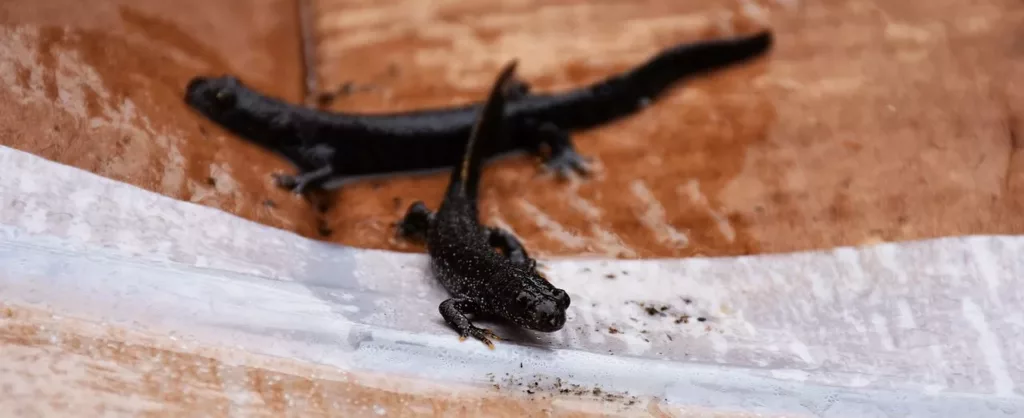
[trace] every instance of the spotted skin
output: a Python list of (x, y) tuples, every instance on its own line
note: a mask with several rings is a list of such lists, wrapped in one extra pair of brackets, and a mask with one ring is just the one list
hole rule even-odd
[(453, 170), (452, 177), (441, 206), (436, 213), (430, 211), (422, 201), (413, 203), (398, 226), (398, 234), (410, 240), (425, 241), (436, 277), (452, 296), (440, 304), (439, 311), (445, 321), (459, 333), (461, 339), (472, 337), (494, 349), (492, 340), (500, 339), (492, 331), (474, 326), (468, 315), (496, 316), (533, 331), (552, 332), (560, 330), (566, 322), (566, 311), (571, 301), (567, 293), (551, 284), (537, 272), (535, 261), (530, 258), (522, 244), (510, 233), (500, 228), (483, 226), (478, 222), (477, 194), (485, 148), (490, 140), (505, 133), (504, 112), (508, 82), (513, 79), (516, 64), (513, 60), (503, 69), (477, 119), (464, 153), (463, 162)]

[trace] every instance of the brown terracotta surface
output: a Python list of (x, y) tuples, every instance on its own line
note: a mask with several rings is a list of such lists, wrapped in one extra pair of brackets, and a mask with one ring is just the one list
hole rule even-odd
[[(600, 160), (605, 172), (596, 179), (564, 185), (537, 176), (536, 161), (525, 156), (497, 164), (484, 179), (484, 212), (490, 222), (508, 225), (537, 253), (548, 255), (599, 254), (628, 257), (744, 254), (789, 251), (964, 234), (1024, 232), (1024, 160), (1019, 157), (1022, 102), (1021, 27), (1024, 5), (1017, 1), (935, 2), (838, 1), (826, 2), (735, 2), (601, 1), (442, 2), (428, 7), (414, 0), (373, 3), (348, 0), (319, 0), (320, 74), (326, 89), (349, 82), (368, 87), (336, 102), (333, 109), (385, 111), (475, 101), (504, 59), (521, 58), (521, 75), (540, 90), (564, 90), (628, 68), (668, 44), (750, 32), (764, 21), (777, 32), (777, 47), (768, 59), (695, 80), (628, 121), (574, 136), (581, 151)], [(362, 246), (417, 250), (388, 240), (387, 227), (416, 199), (436, 208), (445, 174), (347, 186), (329, 215), (333, 241)]]
[[(778, 45), (769, 58), (692, 81), (638, 115), (614, 125), (575, 135), (581, 151), (597, 159), (601, 172), (594, 178), (564, 183), (539, 175), (536, 159), (523, 156), (500, 162), (485, 173), (484, 214), (489, 222), (510, 227), (538, 255), (601, 254), (628, 258), (778, 252), (973, 233), (1021, 233), (1024, 229), (1021, 159), (1017, 157), (1022, 104), (1020, 27), (1022, 7), (1014, 1), (941, 2), (711, 3), (692, 5), (658, 1), (558, 2), (444, 2), (427, 6), (415, 1), (379, 3), (325, 0), (314, 2), (320, 84), (329, 87), (351, 82), (363, 87), (332, 105), (337, 110), (385, 111), (474, 101), (503, 60), (520, 57), (523, 77), (542, 90), (563, 90), (630, 67), (664, 46), (774, 27)], [(4, 81), (10, 87), (0, 92), (1, 143), (174, 197), (222, 209), (253, 220), (309, 236), (357, 246), (415, 251), (422, 249), (391, 239), (390, 226), (414, 199), (436, 206), (446, 175), (410, 176), (356, 183), (337, 193), (323, 226), (309, 203), (272, 186), (268, 173), (291, 170), (281, 159), (236, 139), (186, 109), (179, 96), (191, 75), (233, 73), (267, 93), (297, 102), (301, 99), (301, 62), (295, 4), (285, 1), (167, 5), (162, 2), (47, 2), (6, 2), (0, 9), (6, 39)]]
[(247, 218), (308, 234), (316, 234), (306, 202), (274, 189), (267, 177), (267, 171), (287, 167), (279, 159), (227, 137), (212, 125), (196, 117), (183, 105), (182, 96), (186, 82), (197, 74), (237, 73), (260, 89), (293, 101), (301, 98), (299, 38), (294, 3), (283, 0), (209, 2), (21, 0), (0, 3), (0, 103), (0, 143), (180, 199), (220, 208)]

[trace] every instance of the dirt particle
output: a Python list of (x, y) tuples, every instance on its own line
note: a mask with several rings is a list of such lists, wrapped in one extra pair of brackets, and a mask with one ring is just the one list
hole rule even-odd
[(653, 307), (648, 306), (644, 308), (646, 313), (650, 316), (654, 316), (660, 314), (659, 310)]
[(692, 304), (692, 300), (688, 298), (684, 298), (686, 299), (683, 299), (684, 303), (688, 305), (691, 304)]
[(216, 180), (212, 177), (207, 177), (206, 182), (208, 186), (215, 187), (216, 185)]
[(322, 237), (328, 237), (332, 235), (333, 231), (325, 221), (322, 219), (317, 222), (317, 230), (318, 234)]
[(608, 274), (604, 276), (608, 279), (614, 279), (617, 277), (613, 274)]
[(322, 108), (329, 106), (339, 97), (343, 96), (347, 96), (352, 93), (354, 84), (351, 82), (345, 82), (335, 89), (317, 94), (316, 99), (317, 105)]
[(683, 324), (689, 323), (690, 316), (686, 314), (683, 314), (678, 317), (675, 321), (676, 324), (685, 323)]
[(331, 202), (327, 201), (327, 199), (320, 199), (314, 202), (314, 207), (317, 212), (322, 214), (327, 212), (330, 208)]
[(614, 327), (608, 327), (608, 332), (611, 334), (619, 334), (620, 332), (621, 331)]
[(705, 322), (707, 319), (704, 317), (700, 317), (696, 318), (698, 322)]
[(270, 208), (276, 208), (277, 206), (275, 202), (273, 200), (269, 199), (265, 199), (262, 203), (265, 207)]

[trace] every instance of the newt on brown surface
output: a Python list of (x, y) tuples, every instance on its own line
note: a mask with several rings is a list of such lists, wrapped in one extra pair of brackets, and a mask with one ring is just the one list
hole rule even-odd
[[(498, 227), (485, 227), (479, 223), (477, 196), (486, 149), (502, 136), (508, 135), (505, 124), (506, 93), (517, 63), (513, 61), (506, 65), (493, 85), (487, 101), (480, 110), (464, 148), (462, 163), (454, 169), (443, 201), (438, 211), (433, 213), (420, 201), (413, 203), (398, 226), (398, 234), (409, 239), (425, 240), (436, 277), (452, 296), (440, 304), (439, 311), (447, 323), (458, 331), (462, 339), (471, 336), (493, 348), (490, 338), (499, 339), (490, 330), (475, 327), (466, 314), (498, 316), (528, 329), (544, 332), (553, 332), (562, 328), (566, 321), (566, 311), (570, 304), (570, 296), (563, 290), (555, 287), (536, 271), (536, 262), (529, 257), (522, 245), (513, 235)], [(494, 249), (502, 249), (503, 255)]]
[[(300, 194), (309, 187), (322, 187), (330, 180), (400, 172), (435, 170), (456, 165), (481, 106), (477, 103), (456, 107), (383, 114), (335, 113), (291, 104), (266, 96), (247, 87), (234, 76), (196, 77), (188, 83), (184, 100), (195, 110), (243, 138), (284, 156), (299, 170), (297, 176), (276, 175), (277, 184)], [(525, 83), (515, 80), (504, 114), (509, 135), (493, 138), (484, 155), (485, 159), (526, 150), (539, 154), (546, 153), (546, 167), (565, 177), (572, 170), (584, 175), (589, 172), (585, 158), (576, 152), (569, 133), (592, 128), (632, 114), (645, 107), (678, 80), (748, 60), (766, 52), (774, 42), (772, 33), (766, 30), (753, 35), (683, 44), (664, 50), (636, 68), (585, 87), (558, 93), (534, 94)]]

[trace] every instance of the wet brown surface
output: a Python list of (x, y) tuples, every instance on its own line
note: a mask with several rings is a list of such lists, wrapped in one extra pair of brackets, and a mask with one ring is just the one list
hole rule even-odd
[[(536, 254), (553, 255), (594, 253), (627, 257), (722, 255), (791, 251), (965, 234), (1024, 232), (1024, 162), (1010, 151), (1020, 149), (1021, 84), (1021, 24), (1024, 5), (1015, 1), (941, 2), (707, 2), (696, 5), (662, 1), (550, 2), (443, 2), (430, 8), (412, 0), (373, 4), (347, 0), (319, 0), (320, 74), (326, 89), (348, 82), (374, 86), (337, 101), (333, 109), (384, 111), (474, 101), (503, 60), (519, 56), (522, 76), (540, 90), (562, 90), (626, 69), (666, 45), (754, 30), (755, 22), (766, 21), (776, 30), (778, 45), (769, 59), (693, 81), (630, 120), (574, 136), (581, 151), (601, 161), (603, 176), (567, 186), (536, 176), (535, 161), (523, 156), (493, 166), (484, 179), (484, 212), (490, 222), (509, 225)], [(345, 188), (329, 216), (333, 241), (362, 246), (419, 250), (390, 240), (386, 230), (413, 200), (421, 199), (436, 208), (446, 175), (363, 183)]]
[(6, 2), (0, 6), (0, 77), (4, 85), (0, 92), (0, 143), (177, 198), (223, 209), (250, 219), (308, 234), (315, 234), (315, 222), (308, 218), (309, 204), (273, 187), (266, 176), (268, 170), (285, 168), (285, 164), (267, 153), (239, 142), (192, 114), (181, 100), (186, 82), (197, 74), (237, 73), (263, 90), (296, 101), (301, 95), (297, 26), (292, 2), (281, 0), (210, 2), (187, 1), (183, 3), (98, 1), (87, 3), (55, 0)]
[[(503, 161), (486, 172), (483, 207), (488, 222), (510, 227), (540, 256), (595, 254), (625, 257), (724, 255), (791, 251), (962, 234), (1024, 232), (1024, 160), (1018, 156), (1024, 99), (1021, 84), (1021, 3), (1007, 0), (918, 2), (713, 2), (700, 5), (658, 1), (550, 2), (366, 2), (322, 0), (315, 2), (320, 80), (327, 88), (351, 81), (364, 88), (332, 105), (337, 110), (386, 111), (466, 102), (477, 99), (501, 62), (520, 57), (523, 76), (539, 90), (563, 90), (629, 68), (667, 45), (752, 31), (765, 24), (777, 31), (777, 46), (769, 58), (692, 81), (631, 119), (575, 136), (582, 152), (596, 158), (602, 170), (596, 178), (566, 183), (538, 175), (537, 160), (523, 156)], [(282, 1), (165, 4), (161, 2), (48, 2), (8, 2), (0, 7), (4, 54), (0, 100), (0, 143), (172, 196), (222, 209), (262, 223), (319, 238), (317, 217), (307, 202), (273, 187), (268, 173), (291, 170), (282, 159), (244, 143), (190, 112), (180, 100), (184, 85), (193, 74), (234, 73), (261, 90), (297, 103), (301, 98), (301, 77), (295, 4)], [(342, 189), (326, 217), (329, 241), (366, 247), (421, 251), (418, 247), (391, 240), (391, 225), (414, 199), (437, 205), (445, 174), (359, 182)]]
[[(237, 350), (191, 344), (163, 336), (153, 336), (106, 325), (56, 316), (40, 309), (0, 304), (0, 412), (5, 416), (198, 416), (210, 417), (231, 416), (328, 416), (341, 417), (374, 416), (516, 417), (529, 416), (575, 417), (624, 416), (665, 416), (666, 407), (651, 402), (622, 405), (618, 402), (598, 403), (582, 399), (566, 402), (573, 397), (541, 394), (528, 398), (501, 393), (500, 389), (439, 384), (392, 376), (387, 377), (366, 373), (344, 373), (313, 364), (255, 355)], [(738, 417), (746, 414), (718, 414), (714, 416)]]

